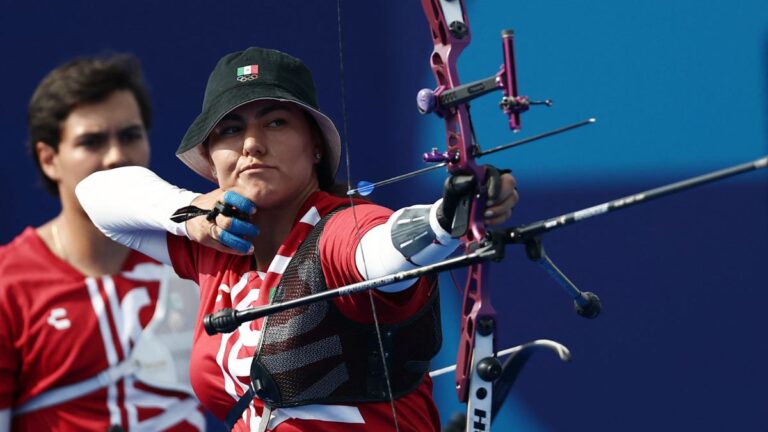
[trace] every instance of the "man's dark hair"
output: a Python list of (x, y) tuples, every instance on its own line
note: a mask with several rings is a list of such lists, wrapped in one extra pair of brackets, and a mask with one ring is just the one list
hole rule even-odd
[(142, 79), (139, 60), (134, 55), (120, 54), (102, 58), (96, 57), (80, 58), (61, 65), (49, 73), (40, 83), (33, 94), (28, 107), (28, 149), (35, 162), (46, 189), (54, 195), (58, 195), (58, 188), (56, 183), (46, 176), (41, 167), (35, 148), (37, 142), (44, 142), (58, 152), (61, 135), (61, 125), (73, 110), (83, 105), (103, 102), (116, 91), (126, 90), (132, 93), (138, 104), (145, 129), (149, 130), (151, 126), (151, 108), (148, 92)]

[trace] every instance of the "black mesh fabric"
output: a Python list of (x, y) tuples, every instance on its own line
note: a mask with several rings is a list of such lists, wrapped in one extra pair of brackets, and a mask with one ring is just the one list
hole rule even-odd
[[(319, 302), (313, 304), (281, 312), (266, 318), (262, 330), (262, 341), (251, 366), (251, 377), (260, 399), (274, 408), (320, 403), (368, 402), (388, 400), (384, 373), (374, 325), (357, 323), (348, 319), (330, 302)], [(439, 350), (441, 342), (438, 289), (432, 280), (432, 295), (427, 304), (417, 313), (404, 322), (380, 326), (394, 397), (400, 397), (416, 388), (428, 370), (429, 361)], [(326, 222), (339, 208), (320, 220), (295, 253), (284, 273), (272, 301), (276, 303), (327, 290), (320, 263), (319, 239)], [(355, 235), (352, 227), (348, 235)]]

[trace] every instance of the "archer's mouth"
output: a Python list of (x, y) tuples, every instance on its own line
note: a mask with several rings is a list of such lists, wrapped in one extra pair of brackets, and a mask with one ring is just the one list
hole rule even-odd
[(276, 167), (269, 165), (258, 163), (253, 163), (247, 165), (240, 169), (238, 174), (246, 174), (262, 172), (269, 170), (273, 170), (277, 168)]

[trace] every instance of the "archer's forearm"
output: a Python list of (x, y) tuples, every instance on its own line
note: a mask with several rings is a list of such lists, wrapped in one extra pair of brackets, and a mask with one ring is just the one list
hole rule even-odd
[(92, 174), (78, 184), (76, 193), (81, 205), (95, 225), (106, 235), (115, 241), (166, 263), (170, 263), (167, 247), (166, 232), (176, 235), (186, 235), (185, 223), (177, 223), (170, 220), (171, 215), (179, 208), (189, 205), (199, 194), (179, 188), (166, 182), (148, 169), (136, 166), (131, 166), (96, 172)]

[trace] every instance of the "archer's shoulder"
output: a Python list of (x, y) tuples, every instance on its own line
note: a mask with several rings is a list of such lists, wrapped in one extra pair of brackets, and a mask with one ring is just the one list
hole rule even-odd
[(351, 223), (353, 226), (363, 221), (375, 220), (382, 217), (387, 218), (392, 214), (392, 210), (376, 204), (364, 199), (354, 198), (351, 201), (349, 197), (336, 195), (323, 191), (319, 191), (309, 199), (305, 206), (310, 206), (315, 208), (320, 217), (324, 216), (337, 209), (341, 209), (333, 214), (327, 222), (326, 227), (339, 224), (346, 225)]
[(326, 226), (333, 225), (341, 225), (355, 227), (353, 226), (363, 227), (371, 224), (376, 225), (385, 223), (393, 213), (391, 209), (372, 203), (364, 203), (360, 204), (356, 204), (343, 209), (333, 215)]

